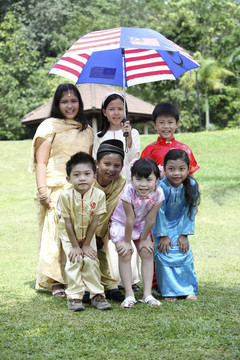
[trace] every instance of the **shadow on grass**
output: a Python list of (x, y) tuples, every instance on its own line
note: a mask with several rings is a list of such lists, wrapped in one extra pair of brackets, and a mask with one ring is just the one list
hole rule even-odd
[[(0, 359), (9, 359), (13, 358), (24, 359), (100, 359), (165, 359), (184, 359), (188, 356), (191, 360), (208, 359), (238, 359), (239, 329), (239, 302), (240, 290), (237, 285), (225, 287), (213, 282), (201, 282), (197, 301), (177, 301), (173, 303), (162, 301), (163, 305), (159, 307), (152, 307), (139, 303), (131, 309), (121, 309), (119, 303), (111, 301), (112, 311), (102, 312), (85, 305), (85, 312), (75, 313), (68, 310), (66, 299), (52, 296), (48, 291), (29, 291), (30, 297), (23, 293), (14, 294), (8, 291), (2, 294), (3, 298), (1, 309), (2, 315), (0, 330), (2, 335), (1, 344), (2, 351)], [(142, 299), (142, 291), (135, 295), (138, 299)], [(26, 283), (32, 288), (33, 282)]]
[(209, 198), (211, 198), (213, 202), (220, 206), (221, 206), (229, 200), (228, 195), (229, 197), (229, 193), (233, 199), (233, 194), (235, 191), (236, 195), (236, 200), (239, 196), (239, 191), (240, 183), (232, 184), (228, 184), (220, 185), (216, 184), (213, 188), (211, 184), (206, 183), (204, 187), (204, 188), (201, 189), (201, 183), (200, 186), (200, 192), (202, 197), (204, 195), (203, 194)]
[(23, 284), (29, 286), (29, 288), (34, 289), (35, 289), (36, 280), (31, 281), (27, 282), (26, 282)]

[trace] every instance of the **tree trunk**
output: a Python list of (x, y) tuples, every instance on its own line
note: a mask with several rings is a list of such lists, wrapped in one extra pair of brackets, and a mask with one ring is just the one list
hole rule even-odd
[(206, 115), (206, 128), (207, 132), (209, 129), (210, 121), (209, 106), (208, 97), (206, 94), (205, 99)]
[(148, 135), (148, 125), (146, 121), (144, 124), (144, 135)]

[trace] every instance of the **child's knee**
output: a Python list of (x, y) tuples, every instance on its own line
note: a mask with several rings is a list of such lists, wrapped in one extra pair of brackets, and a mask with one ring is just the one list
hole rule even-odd
[(119, 260), (122, 262), (127, 263), (131, 261), (132, 254), (131, 251), (129, 251), (124, 255), (119, 255)]
[(143, 247), (139, 253), (141, 259), (144, 260), (152, 260), (153, 262), (153, 253), (150, 253), (147, 249)]
[(76, 260), (74, 263), (72, 262), (67, 258), (67, 262), (65, 266), (65, 271), (68, 272), (77, 271), (81, 271), (83, 264), (83, 259), (81, 256), (78, 263)]

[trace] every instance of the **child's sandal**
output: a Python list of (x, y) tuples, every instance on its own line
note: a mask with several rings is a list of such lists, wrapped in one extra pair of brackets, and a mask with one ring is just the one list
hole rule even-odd
[(56, 283), (52, 285), (52, 295), (60, 297), (66, 297), (65, 288), (64, 290), (64, 285), (59, 283)]
[(193, 301), (197, 300), (197, 296), (195, 294), (191, 294), (187, 296), (186, 295), (186, 299), (192, 301)]
[(159, 306), (163, 304), (158, 300), (156, 299), (151, 295), (148, 296), (145, 299), (139, 300), (139, 302), (144, 303), (150, 306)]
[(132, 296), (127, 296), (129, 297), (125, 298), (123, 302), (121, 303), (121, 307), (124, 308), (130, 308), (134, 306), (137, 302), (135, 298)]
[(165, 301), (170, 302), (176, 301), (178, 299), (175, 297), (165, 297)]

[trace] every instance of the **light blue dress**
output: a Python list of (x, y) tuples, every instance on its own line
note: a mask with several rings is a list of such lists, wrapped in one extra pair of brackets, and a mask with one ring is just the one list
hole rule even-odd
[[(186, 202), (185, 195), (185, 188), (182, 183), (177, 189), (170, 184), (165, 176), (159, 183), (164, 192), (165, 198), (157, 215), (155, 224), (152, 230), (152, 233), (154, 241), (154, 257), (157, 281), (157, 283), (163, 297), (173, 297), (186, 296), (192, 294), (197, 294), (198, 288), (198, 284), (196, 274), (194, 267), (193, 258), (190, 241), (188, 236), (189, 244), (189, 251), (185, 254), (179, 251), (178, 244), (178, 239), (180, 235), (192, 235), (194, 233), (195, 215), (195, 206), (193, 207), (191, 219), (189, 218), (188, 213), (189, 207)], [(167, 236), (173, 241), (173, 248), (169, 247), (169, 253), (164, 254), (158, 250), (157, 246), (158, 246), (160, 236)], [(192, 178), (189, 179), (193, 190), (193, 195), (196, 199), (197, 191), (197, 182)]]

